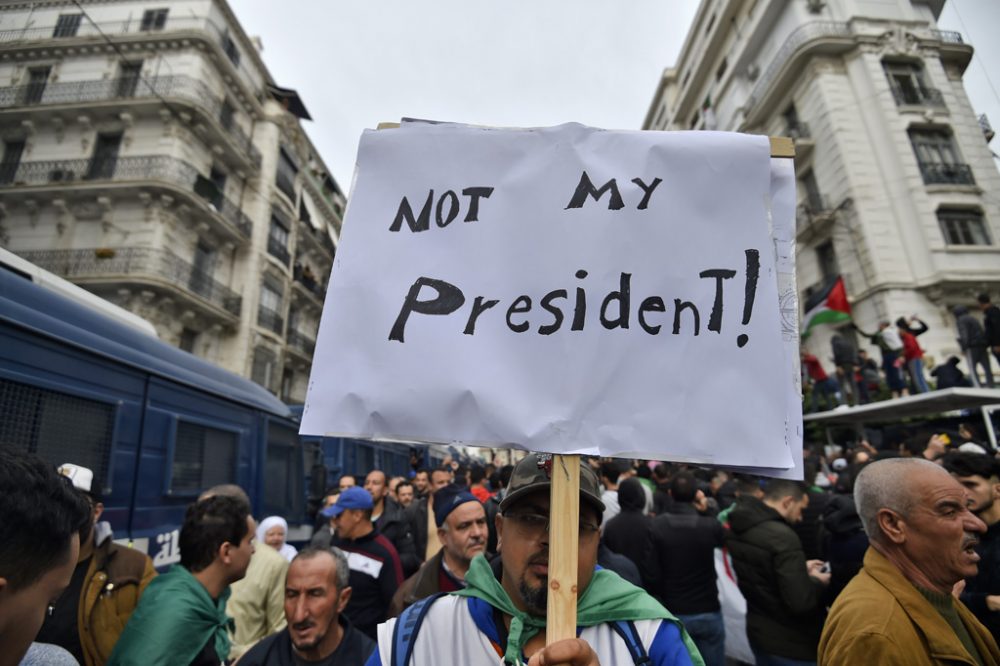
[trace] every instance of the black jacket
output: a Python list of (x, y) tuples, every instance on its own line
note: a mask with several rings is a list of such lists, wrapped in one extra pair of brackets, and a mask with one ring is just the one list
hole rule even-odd
[[(279, 632), (261, 640), (239, 660), (240, 666), (297, 666), (292, 651), (292, 644), (287, 627)], [(340, 615), (339, 621), (345, 632), (338, 647), (327, 659), (338, 666), (363, 666), (375, 650), (376, 644), (373, 640), (353, 627), (344, 615)]]
[(865, 553), (869, 545), (869, 541), (865, 533), (854, 503), (853, 496), (849, 494), (834, 494), (824, 509), (823, 517), (825, 542), (824, 557), (830, 564), (831, 579), (827, 591), (827, 602), (830, 606), (844, 588), (862, 568)]
[(622, 511), (606, 523), (603, 529), (602, 540), (611, 551), (627, 557), (641, 569), (649, 547), (648, 531), (651, 519), (642, 512), (645, 506), (645, 494), (638, 480), (628, 479), (619, 486), (619, 503)]
[(423, 557), (418, 557), (414, 542), (411, 523), (403, 508), (391, 498), (386, 497), (383, 512), (374, 523), (379, 532), (392, 542), (399, 556), (405, 577), (411, 575), (422, 565)]
[(344, 551), (350, 564), (349, 582), (352, 588), (352, 594), (344, 612), (358, 629), (375, 640), (377, 625), (386, 620), (392, 597), (404, 580), (398, 555), (392, 543), (376, 530), (358, 539), (346, 539), (336, 536), (330, 544)]
[(808, 576), (805, 558), (799, 538), (779, 513), (757, 498), (743, 496), (729, 515), (730, 531), (726, 542), (735, 568), (740, 589), (747, 601), (746, 631), (751, 647), (768, 654), (794, 659), (815, 661), (824, 619), (823, 597), (824, 585)]
[(1000, 306), (992, 305), (984, 311), (984, 330), (988, 345), (992, 347), (1000, 346)]
[(724, 545), (724, 529), (716, 518), (699, 515), (691, 504), (675, 503), (669, 512), (653, 519), (650, 526), (651, 547), (641, 568), (647, 590), (663, 603), (674, 614), (696, 614), (718, 612), (720, 608), (713, 550)]
[(994, 523), (981, 538), (975, 549), (981, 558), (977, 576), (967, 579), (965, 589), (961, 596), (961, 600), (990, 631), (996, 640), (1000, 640), (1000, 612), (990, 611), (986, 605), (986, 596), (1000, 594), (1000, 523)]
[(417, 499), (405, 510), (406, 516), (410, 522), (410, 527), (415, 549), (415, 551), (422, 560), (427, 548), (428, 510), (428, 496)]

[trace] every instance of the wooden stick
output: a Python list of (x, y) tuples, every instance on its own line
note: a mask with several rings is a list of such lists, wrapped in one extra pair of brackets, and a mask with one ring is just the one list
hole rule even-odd
[(577, 587), (579, 534), (580, 474), (580, 457), (576, 455), (563, 455), (555, 454), (552, 461), (552, 480), (550, 500), (549, 547), (549, 567), (547, 603), (546, 644), (551, 644), (559, 640), (576, 637), (576, 617), (578, 593)]

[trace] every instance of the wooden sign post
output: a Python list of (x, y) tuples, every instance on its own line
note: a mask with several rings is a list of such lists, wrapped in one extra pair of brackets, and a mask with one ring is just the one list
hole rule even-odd
[(561, 640), (576, 637), (576, 615), (579, 590), (577, 589), (578, 571), (580, 482), (580, 457), (576, 455), (565, 455), (555, 454), (552, 461), (552, 479), (550, 500), (549, 545), (549, 567), (547, 603), (546, 644)]

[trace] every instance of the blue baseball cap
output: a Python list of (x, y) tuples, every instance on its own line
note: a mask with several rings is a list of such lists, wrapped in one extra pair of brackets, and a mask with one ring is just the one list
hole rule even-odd
[(374, 505), (372, 497), (370, 493), (362, 487), (356, 486), (351, 486), (342, 491), (339, 495), (336, 503), (322, 510), (320, 514), (326, 518), (333, 518), (340, 515), (343, 511), (351, 509), (362, 510), (372, 510)]

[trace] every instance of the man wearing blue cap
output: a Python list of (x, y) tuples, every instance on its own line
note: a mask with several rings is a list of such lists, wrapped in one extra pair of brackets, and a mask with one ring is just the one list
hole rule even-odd
[(398, 553), (390, 541), (379, 532), (370, 519), (374, 503), (370, 493), (361, 487), (353, 486), (341, 492), (336, 503), (323, 510), (320, 514), (330, 519), (335, 533), (331, 545), (341, 549), (346, 554), (350, 571), (349, 581), (353, 592), (344, 612), (359, 630), (374, 639), (377, 626), (388, 617), (388, 608), (394, 594), (403, 582), (402, 568)]
[(407, 579), (393, 598), (389, 615), (394, 618), (407, 607), (419, 600), (441, 592), (452, 592), (465, 587), (465, 577), (473, 557), (485, 552), (488, 536), (486, 512), (481, 502), (469, 491), (453, 483), (437, 491), (434, 502), (434, 510), (438, 536), (442, 546), (438, 553), (424, 563), (414, 575)]

